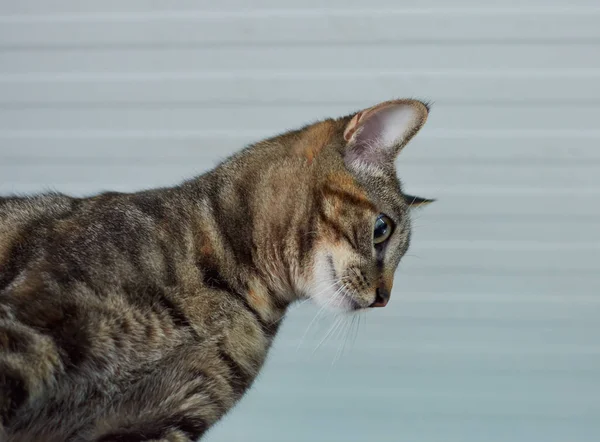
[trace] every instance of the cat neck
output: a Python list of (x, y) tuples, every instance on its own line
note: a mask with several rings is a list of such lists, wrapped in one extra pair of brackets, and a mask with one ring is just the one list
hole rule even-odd
[(196, 253), (195, 264), (203, 276), (202, 283), (207, 287), (226, 291), (235, 295), (257, 312), (265, 323), (276, 323), (283, 317), (289, 305), (301, 297), (296, 270), (300, 264), (291, 250), (287, 235), (281, 235), (284, 227), (280, 221), (270, 216), (268, 206), (263, 203), (257, 189), (251, 184), (242, 180), (244, 173), (233, 178), (217, 174), (207, 174), (187, 183), (181, 188), (188, 202), (187, 212), (191, 214), (194, 248)]

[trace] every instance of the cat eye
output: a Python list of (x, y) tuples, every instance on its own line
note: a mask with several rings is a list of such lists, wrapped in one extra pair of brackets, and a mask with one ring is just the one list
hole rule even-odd
[(373, 240), (374, 244), (380, 244), (387, 240), (390, 236), (393, 230), (393, 223), (391, 219), (384, 214), (380, 214), (377, 218), (375, 222)]

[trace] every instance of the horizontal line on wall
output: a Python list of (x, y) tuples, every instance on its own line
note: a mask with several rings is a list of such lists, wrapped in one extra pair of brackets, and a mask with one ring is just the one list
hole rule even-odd
[[(550, 331), (561, 332), (574, 331), (583, 332), (596, 329), (600, 332), (600, 328), (595, 317), (580, 318), (575, 324), (573, 318), (566, 315), (544, 313), (542, 317), (538, 316), (504, 313), (499, 317), (493, 317), (489, 315), (470, 317), (467, 309), (473, 308), (474, 303), (450, 302), (442, 300), (445, 296), (452, 298), (454, 294), (446, 294), (440, 293), (439, 300), (421, 303), (432, 308), (439, 307), (457, 309), (463, 307), (467, 313), (463, 316), (439, 314), (427, 314), (413, 315), (400, 313), (396, 314), (390, 313), (385, 314), (385, 320), (389, 321), (400, 322), (402, 326), (420, 330), (427, 329), (434, 329), (449, 328), (453, 330), (480, 327), (498, 330), (520, 328), (518, 329), (536, 330), (541, 333)], [(392, 294), (392, 300), (403, 307), (407, 306), (411, 307), (415, 303), (407, 302), (406, 298), (407, 292), (400, 291), (396, 294)], [(567, 298), (564, 303), (540, 302), (533, 305), (542, 309), (549, 307), (556, 309), (557, 304), (561, 308), (570, 308)], [(579, 304), (575, 304), (579, 313), (586, 307), (598, 309), (598, 300)], [(308, 312), (303, 314), (294, 313), (295, 317), (303, 319), (307, 324), (314, 318), (315, 313)], [(489, 301), (486, 307), (495, 306), (504, 307), (507, 303)], [(532, 305), (527, 303), (511, 303), (515, 307)], [(486, 297), (489, 295), (482, 292), (481, 297)], [(479, 341), (476, 337), (472, 341)], [(325, 323), (323, 317), (321, 322)], [(478, 307), (482, 306), (474, 304)]]
[[(598, 410), (596, 385), (590, 378), (583, 383), (579, 378), (580, 385), (587, 385), (586, 389), (563, 390), (547, 380), (542, 394), (534, 387), (532, 393), (529, 389), (531, 382), (540, 381), (529, 377), (522, 378), (521, 388), (515, 389), (513, 377), (507, 389), (497, 385), (498, 379), (485, 378), (485, 386), (471, 390), (475, 378), (464, 375), (462, 384), (457, 385), (450, 380), (450, 388), (440, 388), (439, 382), (449, 382), (447, 376), (441, 375), (435, 379), (426, 374), (427, 386), (410, 383), (410, 387), (397, 380), (400, 376), (404, 382), (411, 381), (416, 372), (411, 371), (408, 377), (402, 377), (402, 372), (388, 374), (389, 382), (377, 385), (373, 382), (355, 382), (361, 377), (376, 370), (376, 358), (370, 357), (371, 364), (370, 368), (354, 371), (352, 377), (345, 383), (326, 381), (327, 377), (347, 370), (342, 362), (345, 356), (336, 356), (334, 352), (341, 351), (342, 343), (332, 339), (321, 350), (329, 359), (317, 374), (313, 370), (313, 376), (322, 378), (318, 389), (311, 378), (309, 389), (290, 379), (295, 370), (289, 370), (283, 388), (274, 385), (262, 387), (260, 407), (255, 406), (254, 413), (268, 415), (272, 422), (286, 422), (291, 408), (300, 413), (310, 413), (317, 420), (323, 416), (333, 416), (337, 411), (343, 418), (343, 422), (363, 422), (367, 415), (372, 424), (383, 422), (387, 419), (396, 420), (404, 426), (413, 427), (404, 422), (417, 422), (430, 428), (427, 432), (412, 433), (409, 429), (408, 434), (456, 434), (452, 429), (461, 427), (440, 425), (438, 419), (469, 426), (474, 422), (488, 429), (484, 434), (498, 432), (502, 434), (510, 427), (509, 434), (518, 434), (524, 422), (537, 430), (535, 434), (554, 435), (550, 429), (561, 428), (558, 434), (565, 434), (561, 427), (552, 426), (561, 421), (570, 423), (572, 434), (596, 434), (586, 429), (596, 428)], [(426, 438), (374, 439), (368, 436), (363, 439), (346, 439), (357, 440), (509, 440), (505, 439)], [(516, 440), (588, 441), (594, 439), (542, 437), (538, 439), (525, 436)], [(402, 355), (421, 344), (421, 340), (412, 342), (410, 348), (400, 344), (397, 349)], [(397, 355), (396, 346), (382, 347), (374, 345), (375, 349)], [(495, 353), (496, 343), (491, 348), (476, 357)], [(287, 341), (288, 347), (291, 351), (298, 341)], [(460, 434), (478, 434), (477, 431), (463, 430)], [(306, 344), (315, 348), (320, 339)], [(334, 368), (329, 367), (337, 358), (341, 359)], [(305, 371), (304, 361), (297, 361), (296, 366), (300, 365)], [(354, 434), (360, 424), (349, 430)], [(314, 438), (310, 440), (342, 440)], [(452, 350), (454, 342), (446, 343)], [(347, 404), (361, 404), (354, 408)], [(282, 439), (268, 438), (269, 442)], [(385, 424), (373, 428), (386, 428)], [(378, 434), (377, 430), (371, 430), (371, 434)], [(498, 422), (503, 422), (502, 427), (498, 427)]]
[[(420, 374), (443, 373), (448, 370), (447, 374), (469, 376), (473, 373), (492, 375), (512, 374), (525, 375), (542, 373), (559, 377), (575, 373), (585, 376), (598, 376), (600, 369), (600, 364), (597, 357), (586, 358), (588, 363), (573, 364), (571, 359), (561, 357), (561, 363), (555, 364), (549, 364), (542, 357), (523, 365), (519, 359), (504, 358), (501, 363), (487, 359), (477, 359), (478, 363), (473, 364), (474, 361), (456, 354), (456, 358), (444, 358), (444, 364), (438, 364), (429, 358), (385, 360), (383, 371), (393, 371), (397, 373), (412, 369), (412, 374)], [(290, 319), (286, 318), (284, 323), (292, 323), (290, 331), (286, 332), (288, 338), (295, 338), (293, 344), (289, 345), (288, 349), (301, 347), (303, 351), (312, 351), (316, 345), (325, 335), (327, 322), (323, 322), (323, 329), (319, 332), (315, 330), (305, 339), (310, 339), (310, 344), (301, 342), (300, 337), (312, 317), (301, 317), (297, 319)], [(272, 363), (280, 367), (302, 364), (301, 366), (324, 363), (318, 360), (307, 361), (306, 355), (296, 351), (288, 353), (286, 357)], [(373, 358), (353, 358), (352, 365), (356, 368), (368, 368), (373, 366)], [(358, 341), (353, 344), (352, 351), (356, 348), (364, 348), (369, 346), (370, 342), (366, 342), (360, 334)], [(418, 328), (418, 324), (411, 322), (406, 328), (403, 323), (399, 328), (409, 331), (411, 326)], [(330, 342), (345, 339), (345, 336), (336, 336), (331, 338)], [(364, 333), (368, 328), (369, 320), (367, 320), (367, 329), (363, 328), (365, 324), (361, 324), (359, 332)], [(471, 337), (476, 343), (479, 339), (476, 331)], [(427, 329), (440, 329), (432, 323)], [(456, 331), (458, 327), (450, 325), (452, 331)], [(392, 358), (396, 355), (392, 352), (387, 354)], [(492, 324), (490, 331), (497, 331)], [(365, 312), (367, 317), (375, 313)], [(282, 347), (286, 348), (285, 342), (281, 342)], [(569, 330), (561, 327), (560, 331)], [(280, 344), (276, 341), (275, 348)], [(512, 339), (508, 336), (506, 342)], [(529, 326), (523, 328), (530, 330)], [(516, 325), (521, 326), (521, 322)], [(388, 327), (391, 325), (383, 324)]]
[[(578, 364), (559, 368), (547, 362), (539, 364), (546, 366), (534, 367), (528, 366), (524, 368), (514, 361), (512, 365), (500, 367), (480, 366), (465, 358), (467, 362), (460, 366), (449, 365), (445, 358), (443, 364), (431, 363), (424, 363), (420, 360), (415, 364), (406, 363), (400, 364), (395, 362), (389, 367), (387, 362), (384, 371), (393, 370), (395, 377), (414, 376), (415, 372), (421, 375), (436, 375), (441, 378), (458, 375), (471, 377), (479, 375), (494, 376), (517, 376), (521, 379), (526, 376), (538, 378), (542, 376), (557, 379), (567, 378), (575, 376), (580, 380), (587, 379), (594, 383), (600, 371), (598, 366), (582, 366)], [(523, 422), (526, 418), (528, 422), (543, 426), (539, 421), (538, 415), (526, 416), (520, 411), (511, 416), (504, 413), (500, 415), (496, 412), (486, 415), (480, 413), (475, 415), (471, 412), (459, 411), (460, 416), (474, 418), (473, 422), (483, 423), (483, 419), (499, 421), (506, 421)], [(415, 417), (426, 418), (429, 426), (434, 427), (441, 421), (456, 420), (456, 414), (428, 411), (405, 410), (399, 411), (394, 409), (395, 418), (401, 419), (402, 415), (411, 417), (412, 421), (416, 421)], [(305, 353), (299, 352), (297, 359), (289, 359), (282, 356), (271, 360), (272, 371), (275, 367), (285, 373), (289, 373), (301, 366), (306, 370), (309, 365)], [(373, 359), (368, 357), (363, 360), (352, 359), (352, 366), (360, 375), (373, 369)], [(325, 334), (320, 337), (312, 338), (301, 346), (312, 351)], [(568, 420), (576, 419), (580, 422), (588, 420), (592, 423), (597, 422), (594, 414), (586, 416), (567, 417)], [(272, 387), (261, 385), (263, 397), (268, 397), (268, 389)], [(297, 339), (293, 344), (286, 348), (293, 349), (301, 344)], [(322, 367), (323, 361), (313, 361), (316, 367)], [(590, 403), (595, 397), (595, 393), (590, 391)], [(345, 351), (353, 351), (359, 344), (354, 345)], [(345, 354), (337, 364), (343, 365)], [(336, 397), (334, 392), (328, 392), (329, 397)], [(319, 417), (324, 415), (316, 411), (315, 416)], [(273, 420), (273, 413), (268, 413), (269, 418)], [(514, 404), (515, 399), (511, 398), (507, 400)], [(312, 396), (308, 403), (316, 399)], [(352, 402), (361, 402), (358, 398)], [(496, 396), (497, 392), (490, 394)], [(551, 419), (556, 419), (553, 414)], [(292, 395), (288, 393), (288, 399)], [(362, 326), (359, 332), (363, 331)], [(424, 395), (420, 395), (421, 400)], [(277, 439), (268, 439), (272, 441)]]
[(10, 74), (0, 74), (0, 83), (62, 82), (99, 82), (155, 81), (174, 80), (223, 79), (301, 79), (350, 78), (369, 79), (400, 76), (407, 77), (487, 78), (526, 78), (530, 79), (541, 78), (593, 78), (600, 77), (600, 68), (528, 69), (455, 69), (433, 70), (424, 69), (406, 70), (381, 70), (375, 71), (363, 70), (317, 71), (313, 70), (303, 71), (296, 70), (292, 71), (273, 70), (223, 71), (181, 72), (174, 71), (152, 72), (96, 72), (84, 73), (62, 72), (45, 72)]
[[(338, 100), (320, 101), (295, 99), (249, 100), (222, 101), (212, 100), (203, 101), (199, 100), (181, 101), (174, 100), (152, 101), (143, 102), (137, 101), (127, 101), (125, 97), (123, 101), (51, 101), (2, 102), (0, 96), (0, 109), (14, 110), (29, 109), (104, 109), (113, 110), (124, 109), (180, 109), (248, 107), (266, 108), (287, 106), (300, 107), (333, 106), (341, 106), (358, 107), (365, 104), (354, 100)], [(600, 99), (542, 99), (526, 99), (513, 98), (509, 99), (480, 99), (476, 100), (442, 99), (430, 103), (434, 111), (438, 105), (461, 107), (472, 107), (532, 108), (563, 105), (568, 106), (600, 107)]]
[[(271, 137), (285, 132), (285, 129), (246, 130), (174, 130), (170, 131), (146, 130), (119, 130), (115, 131), (90, 129), (86, 130), (0, 130), (0, 139), (98, 139), (167, 139), (171, 138), (184, 139), (200, 139), (208, 137), (217, 137), (250, 140), (250, 139), (258, 141), (266, 137)], [(600, 139), (600, 129), (559, 129), (503, 130), (485, 129), (479, 130), (429, 129), (418, 136), (422, 138), (441, 139), (462, 139), (471, 138), (488, 139), (492, 138), (505, 139), (519, 138), (528, 140), (533, 139), (563, 138), (570, 139)]]
[[(455, 212), (446, 212), (442, 214), (429, 215), (424, 224), (430, 224), (428, 220), (436, 218), (441, 223), (453, 223), (464, 224), (466, 220), (484, 225), (491, 224), (508, 224), (515, 225), (516, 229), (521, 223), (528, 223), (537, 224), (541, 222), (547, 223), (551, 225), (557, 224), (562, 225), (567, 221), (571, 226), (572, 223), (585, 224), (598, 224), (598, 215), (594, 214), (578, 214), (557, 212), (555, 210), (551, 217), (547, 213), (533, 214), (509, 213), (501, 214), (473, 214), (471, 213), (467, 214)], [(420, 221), (419, 217), (415, 222), (418, 227)]]
[(471, 265), (449, 265), (445, 266), (435, 265), (428, 265), (425, 263), (419, 266), (411, 265), (410, 271), (411, 275), (420, 276), (456, 275), (475, 276), (510, 276), (527, 277), (534, 276), (547, 278), (551, 279), (556, 278), (562, 278), (566, 276), (576, 276), (588, 278), (596, 280), (600, 280), (600, 274), (597, 269), (583, 269), (575, 267), (569, 268), (565, 267), (529, 268), (524, 269), (519, 267), (509, 268), (511, 267), (487, 266), (476, 267)]
[[(371, 383), (360, 383), (355, 381), (375, 371), (375, 358), (370, 358), (371, 365), (353, 372), (354, 376), (348, 384), (327, 383), (317, 388), (311, 381), (310, 387), (288, 384), (297, 371), (305, 371), (305, 361), (296, 362), (293, 368), (286, 370), (289, 375), (283, 387), (262, 384), (260, 408), (255, 405), (252, 423), (261, 422), (261, 413), (269, 416), (270, 422), (288, 422), (290, 409), (303, 416), (317, 420), (324, 416), (343, 416), (343, 422), (362, 423), (367, 415), (372, 427), (377, 429), (361, 440), (387, 440), (370, 438), (388, 425), (386, 419), (401, 422), (400, 431), (391, 430), (399, 435), (408, 434), (408, 437), (388, 440), (477, 440), (481, 439), (451, 438), (455, 434), (477, 434), (478, 428), (487, 428), (484, 434), (509, 432), (516, 435), (514, 440), (534, 440), (528, 434), (545, 435), (538, 440), (569, 440), (552, 437), (563, 434), (568, 425), (571, 434), (596, 434), (597, 414), (595, 383), (590, 379), (586, 381), (589, 386), (585, 391), (576, 390), (571, 396), (555, 392), (552, 385), (546, 388), (546, 395), (528, 391), (529, 383), (523, 383), (521, 389), (513, 390), (513, 383), (508, 390), (493, 384), (496, 379), (488, 379), (488, 390), (470, 390), (474, 375), (460, 387), (452, 383), (454, 389), (444, 390), (434, 383), (428, 387), (418, 385), (410, 388), (397, 386), (398, 378), (409, 382), (415, 371), (397, 372), (389, 375), (387, 386), (377, 388)], [(319, 371), (313, 371), (315, 378), (325, 372), (330, 376), (348, 369), (343, 361), (345, 356), (335, 356), (343, 344), (330, 341), (320, 349), (331, 358), (323, 365), (317, 365)], [(354, 440), (345, 435), (364, 434), (360, 423), (349, 430), (331, 432), (344, 434), (345, 439)], [(392, 354), (411, 352), (403, 346), (399, 348), (385, 348)], [(478, 359), (497, 352), (488, 350), (474, 357)], [(415, 422), (428, 430), (411, 431)], [(435, 439), (428, 435), (442, 433), (447, 436), (443, 439)], [(444, 373), (434, 378), (429, 373), (428, 379), (447, 379)], [(282, 439), (259, 436), (261, 440), (278, 440)], [(535, 428), (537, 433), (528, 432), (522, 428)], [(297, 341), (289, 342), (290, 349), (297, 345)], [(315, 348), (319, 339), (308, 344)], [(477, 431), (473, 431), (471, 425), (476, 422)], [(321, 430), (309, 434), (321, 435)], [(415, 438), (412, 434), (419, 434), (423, 438)], [(324, 440), (314, 435), (312, 440)], [(361, 404), (355, 408), (347, 404)], [(412, 346), (417, 347), (421, 342), (415, 342)], [(278, 430), (284, 434), (290, 430)], [(305, 431), (291, 430), (300, 434)], [(450, 350), (455, 348), (450, 343)]]
[(434, 241), (420, 240), (417, 246), (419, 250), (479, 250), (512, 251), (529, 251), (533, 252), (540, 251), (555, 251), (600, 250), (600, 242), (594, 241), (585, 242), (581, 241), (576, 242), (564, 241), (559, 242), (545, 241), (508, 241), (504, 240), (500, 241), (488, 240), (460, 241), (442, 240)]
[[(475, 353), (479, 356), (493, 354), (521, 354), (530, 356), (535, 355), (600, 355), (600, 345), (580, 345), (549, 343), (543, 346), (535, 345), (517, 345), (517, 343), (503, 343), (495, 342), (491, 345), (483, 339), (481, 343), (475, 344), (457, 343), (450, 345), (446, 342), (420, 340), (418, 344), (402, 341), (382, 340), (370, 342), (370, 349), (387, 349), (391, 350), (396, 349), (412, 350), (418, 353), (426, 353), (467, 354)], [(299, 340), (288, 340), (284, 345), (296, 348), (301, 341)], [(337, 344), (329, 340), (326, 344)]]
[(581, 38), (575, 37), (549, 38), (519, 38), (503, 37), (499, 38), (479, 37), (475, 32), (472, 38), (456, 38), (450, 37), (443, 39), (436, 38), (426, 39), (394, 39), (353, 40), (352, 35), (343, 41), (327, 40), (318, 41), (310, 40), (302, 40), (301, 36), (296, 40), (277, 41), (273, 42), (261, 41), (254, 41), (250, 44), (246, 41), (233, 39), (220, 41), (196, 42), (159, 42), (137, 43), (125, 41), (116, 43), (48, 43), (41, 41), (34, 44), (30, 43), (16, 44), (0, 44), (0, 52), (27, 52), (42, 51), (46, 52), (80, 50), (97, 51), (111, 50), (118, 51), (155, 50), (173, 50), (207, 48), (227, 48), (284, 47), (288, 48), (293, 47), (327, 47), (336, 48), (350, 46), (358, 47), (375, 46), (433, 46), (438, 47), (461, 46), (531, 45), (542, 46), (559, 45), (563, 46), (590, 45), (600, 45), (600, 38)]
[[(425, 194), (435, 194), (437, 205), (451, 198), (455, 201), (461, 197), (471, 197), (492, 198), (496, 197), (529, 198), (537, 196), (565, 197), (580, 197), (600, 195), (600, 187), (579, 186), (570, 188), (532, 187), (517, 187), (513, 188), (503, 187), (482, 187), (478, 182), (473, 184), (474, 190), (462, 188), (442, 187), (435, 189), (419, 186), (418, 193)], [(119, 169), (143, 171), (144, 169), (117, 161), (110, 165), (112, 169)], [(561, 218), (560, 214), (556, 212), (554, 207), (548, 207), (548, 213), (557, 213), (555, 220), (568, 219), (579, 215), (570, 213), (568, 218)], [(200, 175), (202, 171), (191, 171), (187, 173), (181, 171), (183, 179), (191, 178)], [(164, 162), (158, 161), (147, 169), (164, 170)], [(78, 180), (72, 179), (68, 181), (55, 182), (52, 184), (79, 184)], [(86, 168), (91, 169), (97, 169), (95, 159), (91, 159)], [(463, 215), (455, 219), (473, 218), (472, 214)], [(443, 218), (456, 216), (452, 213), (442, 213)], [(487, 219), (493, 218), (496, 222), (496, 214), (486, 214)], [(29, 183), (44, 184), (32, 179)], [(6, 180), (2, 183), (7, 185), (12, 183)], [(530, 216), (532, 215), (519, 214), (519, 216)], [(544, 212), (543, 216), (547, 218), (548, 214)]]
[[(91, 160), (96, 165), (112, 165), (124, 162), (133, 163), (137, 166), (152, 165), (159, 161), (161, 165), (177, 166), (189, 165), (190, 160), (211, 160), (215, 156), (207, 154), (202, 156), (191, 153), (187, 155), (180, 153), (176, 155), (167, 153), (168, 145), (165, 145), (165, 153), (145, 153), (104, 156), (100, 154), (65, 156), (58, 155), (52, 156), (44, 156), (37, 153), (24, 152), (14, 155), (10, 147), (0, 146), (0, 163), (4, 166), (44, 165), (48, 166), (55, 165), (80, 167), (87, 165)], [(539, 167), (561, 167), (565, 166), (581, 168), (600, 167), (600, 158), (588, 158), (584, 157), (570, 158), (556, 158), (520, 157), (516, 159), (510, 159), (494, 157), (474, 158), (455, 155), (451, 157), (422, 157), (401, 160), (402, 167), (422, 167), (427, 168), (433, 166), (475, 166), (515, 168), (538, 166)], [(11, 152), (6, 155), (2, 150)], [(85, 150), (85, 145), (80, 147)], [(240, 143), (240, 148), (244, 147)]]
[(398, 296), (402, 303), (419, 304), (439, 303), (444, 304), (554, 304), (564, 304), (575, 305), (600, 304), (600, 294), (596, 295), (582, 295), (577, 293), (560, 295), (554, 294), (501, 293), (472, 294), (440, 292), (417, 292), (411, 289), (404, 293), (400, 288)]
[(240, 9), (233, 11), (183, 10), (179, 11), (171, 9), (162, 11), (126, 12), (113, 13), (109, 12), (79, 13), (41, 14), (34, 15), (18, 14), (0, 15), (0, 23), (68, 23), (113, 22), (125, 22), (129, 23), (153, 21), (192, 21), (200, 19), (236, 19), (247, 20), (259, 18), (306, 18), (327, 16), (364, 18), (395, 15), (404, 16), (466, 16), (487, 17), (532, 15), (533, 16), (595, 15), (600, 14), (600, 7), (560, 7), (550, 6), (534, 8), (518, 7), (453, 8), (382, 8), (360, 9), (356, 8), (336, 9), (327, 8), (293, 9)]

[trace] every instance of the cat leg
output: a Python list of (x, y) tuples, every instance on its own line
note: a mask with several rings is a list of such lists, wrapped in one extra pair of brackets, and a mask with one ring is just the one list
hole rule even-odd
[(196, 441), (233, 406), (240, 395), (232, 385), (227, 367), (221, 359), (216, 349), (202, 345), (187, 347), (156, 363), (142, 375), (137, 375), (135, 382), (128, 386), (123, 396), (115, 400), (111, 406), (112, 413), (99, 421), (85, 439), (95, 442), (126, 441), (147, 442), (151, 441), (178, 442)]
[(185, 418), (185, 422), (174, 422), (174, 417), (170, 420), (147, 422), (136, 427), (107, 434), (94, 441), (97, 442), (196, 442), (203, 436), (207, 428), (205, 423), (199, 418), (195, 420), (189, 418)]
[(62, 362), (57, 348), (52, 339), (37, 332), (29, 327), (6, 318), (0, 320), (0, 428), (7, 425), (20, 408), (24, 406), (37, 397), (43, 396), (44, 392), (55, 382), (57, 374), (63, 371)]

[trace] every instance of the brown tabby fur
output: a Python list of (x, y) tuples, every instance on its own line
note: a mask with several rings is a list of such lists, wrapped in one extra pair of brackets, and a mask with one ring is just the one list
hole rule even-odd
[[(353, 134), (369, 111), (324, 121), (259, 143), (236, 154), (210, 172), (175, 187), (132, 193), (105, 193), (83, 199), (57, 194), (0, 198), (0, 441), (196, 441), (234, 405), (256, 378), (288, 306), (297, 299), (311, 297), (320, 283), (313, 275), (326, 254), (333, 280), (341, 275), (347, 301), (334, 300), (347, 311), (373, 305), (378, 287), (389, 292), (396, 266), (409, 245), (409, 205), (427, 201), (403, 195), (395, 173), (394, 156), (420, 128), (427, 117), (427, 107), (418, 101), (404, 100), (391, 102), (411, 108), (417, 117), (391, 156), (370, 167), (353, 167), (348, 155)], [(382, 211), (395, 221), (397, 228), (379, 257), (373, 248), (373, 221)]]

